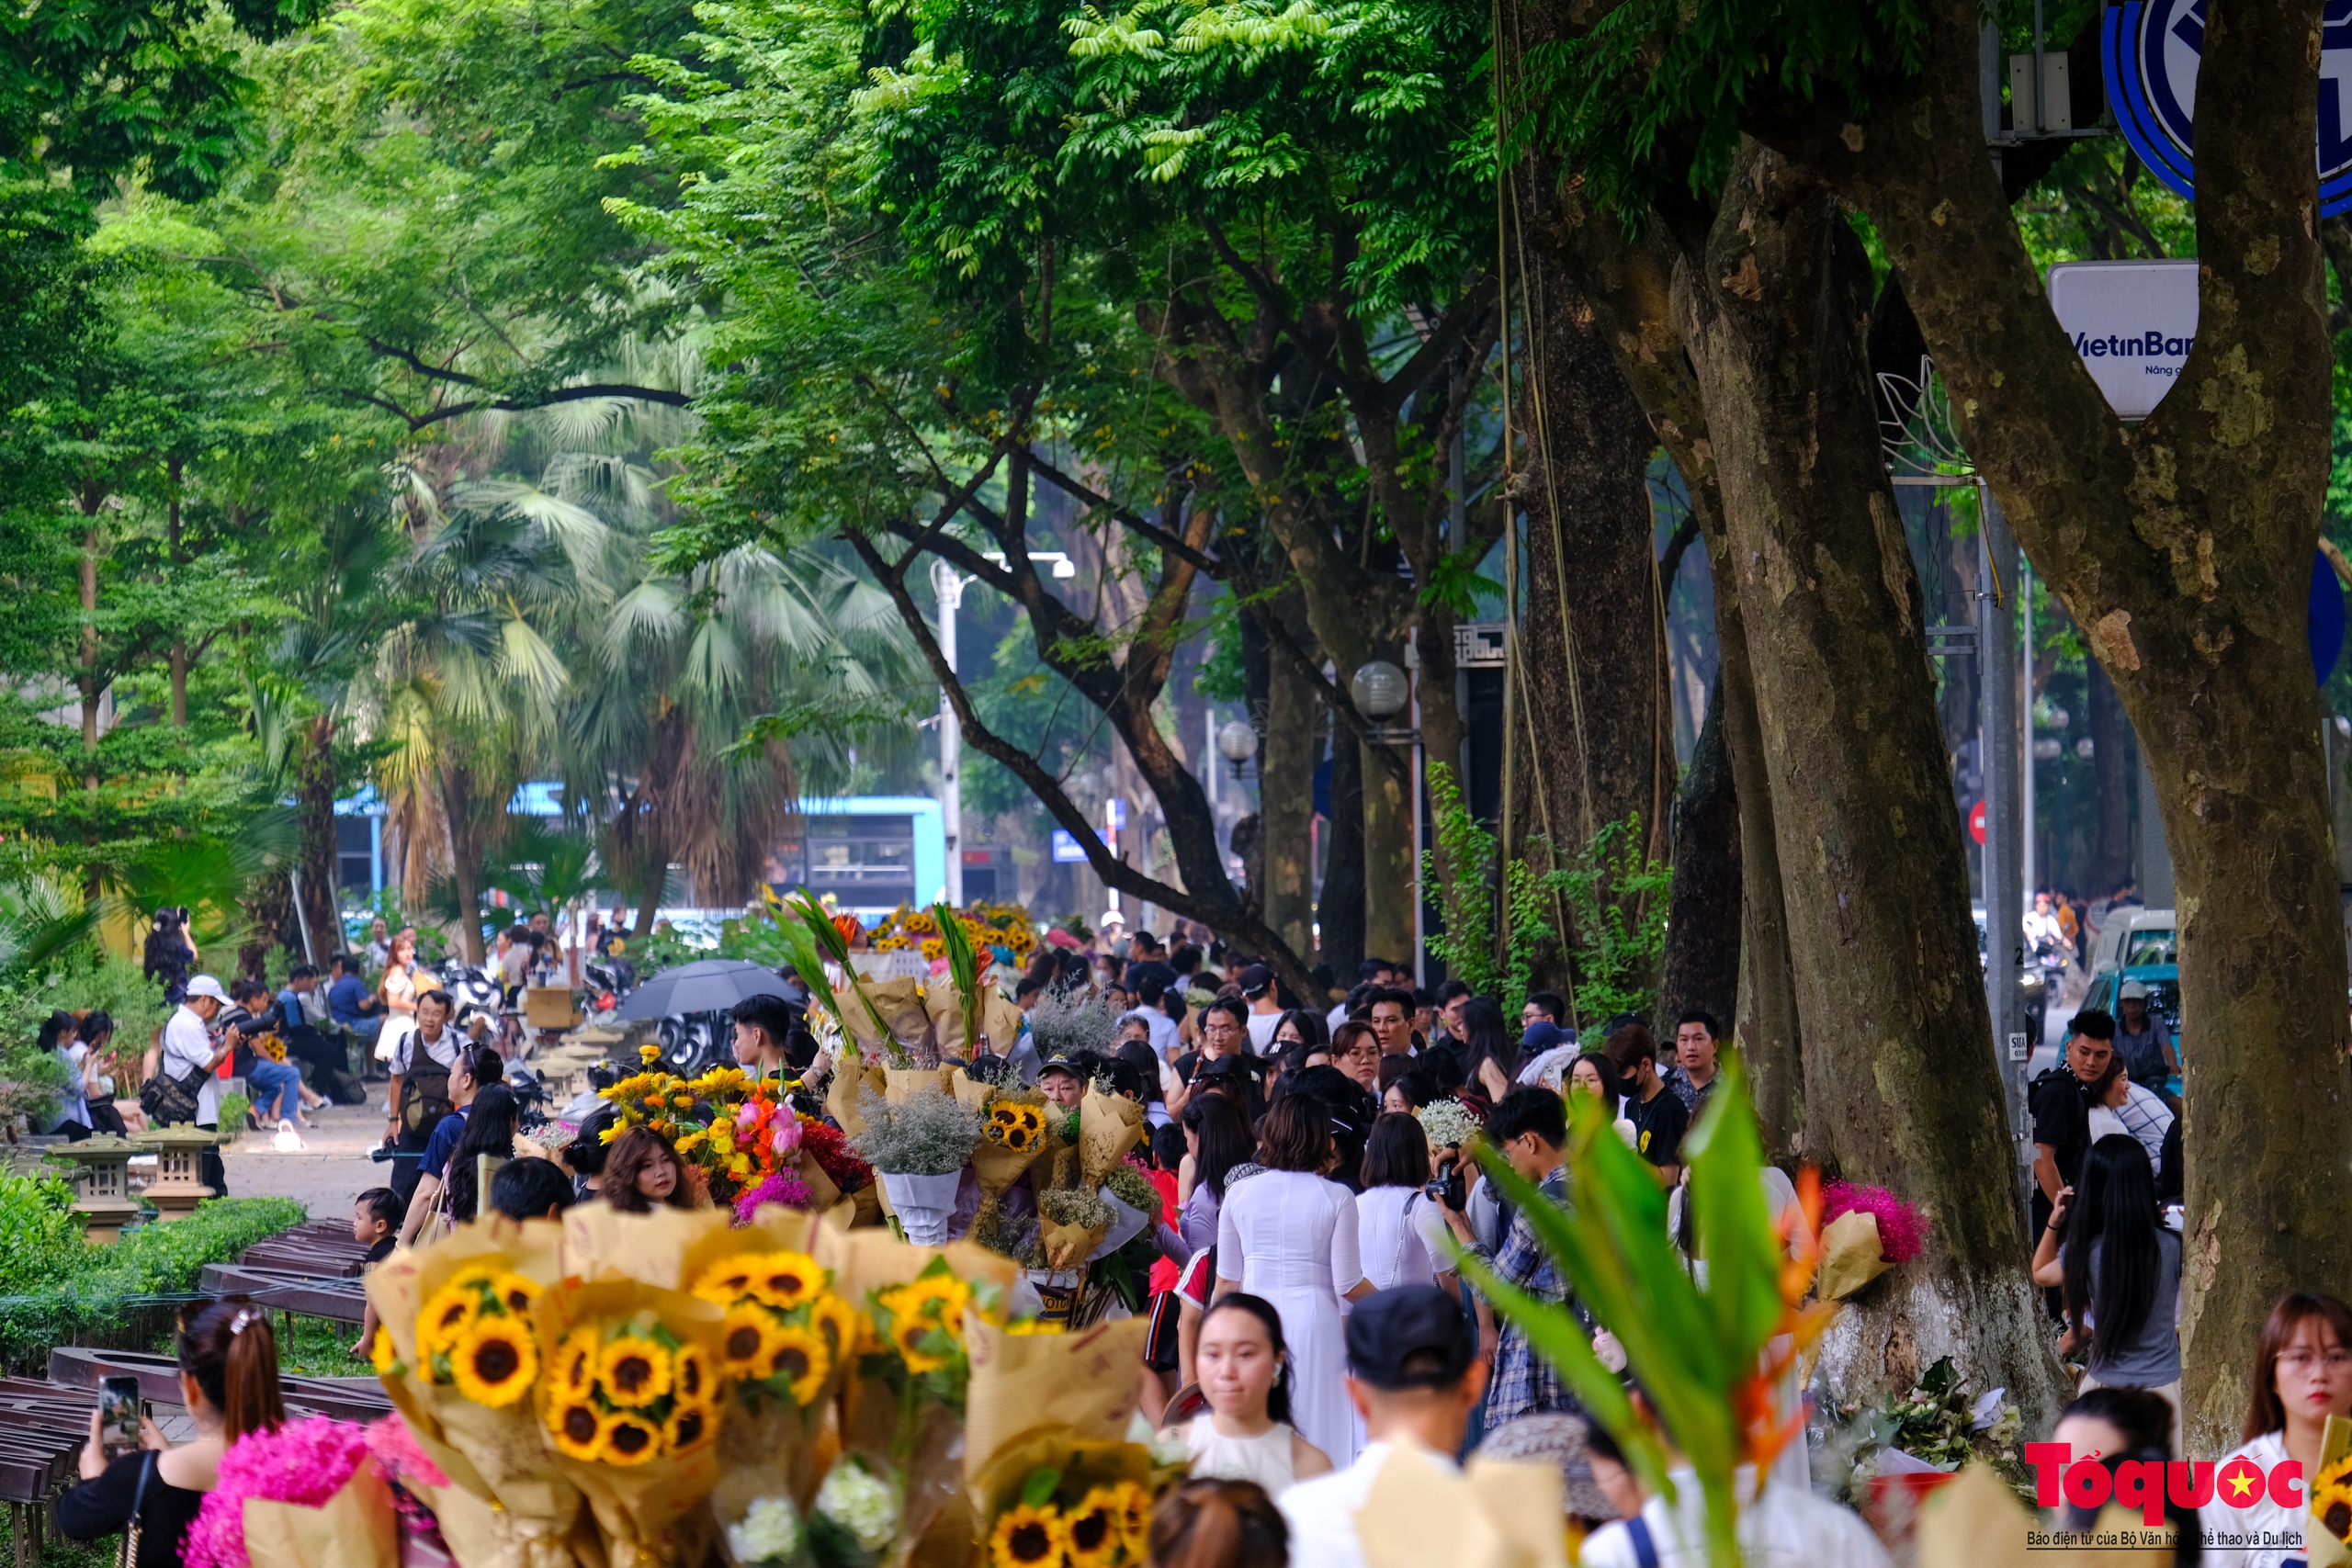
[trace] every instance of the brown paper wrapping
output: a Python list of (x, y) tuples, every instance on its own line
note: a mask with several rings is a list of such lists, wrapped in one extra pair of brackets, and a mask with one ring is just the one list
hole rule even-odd
[(536, 1567), (571, 1561), (562, 1545), (580, 1514), (581, 1494), (554, 1464), (554, 1457), (540, 1437), (537, 1416), (528, 1401), (496, 1409), (476, 1404), (453, 1388), (436, 1388), (418, 1369), (414, 1322), (424, 1303), (462, 1267), (479, 1261), (498, 1262), (551, 1289), (563, 1271), (557, 1227), (549, 1221), (513, 1222), (494, 1213), (490, 1219), (468, 1224), (424, 1251), (397, 1251), (368, 1272), (364, 1287), (401, 1362), (411, 1369), (404, 1376), (383, 1378), (383, 1385), (426, 1453), (454, 1483), (503, 1511), (519, 1562)]
[(961, 1071), (953, 1071), (946, 1077), (946, 1084), (966, 1111), (978, 1111), (992, 1100), (998, 1093), (997, 1086), (985, 1081), (973, 1079)]
[(919, 1094), (933, 1089), (952, 1093), (953, 1067), (948, 1066), (928, 1067), (888, 1067), (884, 1070), (884, 1096), (888, 1104), (895, 1109)]
[(413, 1484), (410, 1489), (435, 1513), (436, 1528), (461, 1568), (605, 1568), (604, 1553), (592, 1514), (580, 1509), (568, 1539), (531, 1540), (518, 1536), (513, 1517), (459, 1486), (433, 1489)]
[(1026, 1016), (1018, 1006), (990, 985), (983, 983), (983, 1036), (991, 1054), (1000, 1056), (1008, 1056), (1018, 1041)]
[[(2162, 1568), (2175, 1560), (2172, 1547), (2082, 1547), (2057, 1553), (2030, 1549), (2027, 1537), (2041, 1523), (2019, 1504), (2016, 1493), (1981, 1460), (1969, 1462), (1954, 1481), (1932, 1492), (1920, 1505), (1917, 1539), (1919, 1568), (2030, 1568), (2055, 1556), (2074, 1568)], [(2146, 1528), (2137, 1517), (2110, 1507), (2097, 1522), (2095, 1533), (2113, 1534), (2127, 1530), (2146, 1534)]]
[(1085, 1184), (1101, 1186), (1122, 1159), (1145, 1136), (1144, 1107), (1121, 1096), (1108, 1095), (1090, 1087), (1081, 1100), (1080, 1142), (1080, 1169)]
[(898, 1048), (922, 1060), (935, 1060), (936, 1046), (932, 1039), (930, 1013), (926, 1010), (921, 982), (909, 976), (878, 982), (867, 981), (865, 989), (881, 1015)]
[(248, 1496), (242, 1505), (245, 1547), (254, 1568), (397, 1568), (400, 1554), (398, 1520), (387, 1481), (372, 1462), (363, 1462), (340, 1490), (322, 1506), (310, 1506)]
[(956, 1241), (939, 1248), (907, 1243), (887, 1229), (850, 1228), (838, 1207), (813, 1228), (808, 1250), (819, 1264), (832, 1272), (834, 1292), (865, 1310), (869, 1291), (910, 1281), (935, 1258), (944, 1255), (956, 1274), (975, 1283), (986, 1281), (1009, 1290), (1019, 1272), (1012, 1261), (969, 1242)]
[(1065, 1141), (1062, 1131), (1069, 1120), (1067, 1113), (1048, 1103), (1046, 1110), (1046, 1145), (1037, 1162), (1038, 1177), (1033, 1178), (1032, 1186), (1042, 1190), (1075, 1187), (1081, 1179), (1080, 1154), (1080, 1143)]
[(693, 1280), (684, 1272), (687, 1255), (714, 1234), (723, 1235), (729, 1227), (730, 1211), (715, 1208), (680, 1210), (662, 1207), (648, 1214), (625, 1213), (603, 1203), (584, 1203), (567, 1210), (562, 1222), (562, 1274), (589, 1281), (627, 1279), (665, 1290), (684, 1290)]
[[(665, 1456), (632, 1467), (580, 1461), (548, 1449), (559, 1470), (584, 1495), (603, 1538), (609, 1568), (653, 1568), (659, 1564), (699, 1562), (709, 1547), (709, 1518), (703, 1506), (719, 1476), (719, 1444), (714, 1438), (688, 1454)], [(543, 1365), (553, 1366), (560, 1343), (573, 1325), (585, 1319), (624, 1317), (648, 1308), (681, 1340), (701, 1343), (715, 1366), (720, 1359), (721, 1309), (708, 1303), (629, 1277), (592, 1282), (567, 1279), (542, 1296), (535, 1310)], [(545, 1396), (552, 1385), (543, 1379), (540, 1398), (523, 1407), (535, 1424), (545, 1422)], [(673, 1224), (694, 1217), (691, 1213), (673, 1211)]]
[(1817, 1292), (1822, 1301), (1844, 1300), (1893, 1266), (1883, 1259), (1883, 1245), (1875, 1215), (1857, 1209), (1845, 1213), (1825, 1228), (1822, 1240), (1823, 1257), (1818, 1274)]
[(1149, 1327), (1147, 1318), (1134, 1317), (1100, 1325), (1077, 1334), (1015, 1336), (967, 1312), (967, 1342), (971, 1366), (965, 1422), (965, 1475), (974, 1487), (1000, 1454), (1024, 1438), (1051, 1431), (1075, 1441), (1113, 1442), (1123, 1438), (1140, 1395), (1140, 1361)]
[(942, 1057), (961, 1060), (969, 1059), (965, 1026), (966, 1011), (951, 974), (936, 976), (925, 988), (924, 1004), (933, 1038)]
[(797, 1153), (794, 1168), (812, 1197), (811, 1214), (820, 1215), (829, 1211), (842, 1199), (838, 1187), (809, 1149), (804, 1145)]
[(1039, 1244), (1048, 1267), (1058, 1269), (1077, 1268), (1084, 1264), (1107, 1234), (1108, 1227), (1057, 1224), (1041, 1213), (1039, 1216)]
[(1464, 1472), (1465, 1481), (1484, 1517), (1504, 1535), (1525, 1568), (1567, 1568), (1566, 1542), (1560, 1522), (1566, 1512), (1564, 1480), (1558, 1469), (1548, 1463), (1474, 1459)]
[[(1532, 1568), (1516, 1533), (1489, 1517), (1487, 1495), (1457, 1472), (1410, 1443), (1398, 1443), (1384, 1461), (1363, 1506), (1354, 1516), (1366, 1568), (1424, 1568), (1430, 1562), (1443, 1562), (1450, 1568)], [(1548, 1499), (1542, 1496), (1543, 1481), (1532, 1474), (1527, 1477), (1550, 1509), (1549, 1527), (1561, 1560), (1565, 1557), (1561, 1483), (1556, 1472), (1550, 1472)]]
[(887, 1095), (888, 1080), (886, 1070), (877, 1066), (870, 1067), (857, 1058), (845, 1058), (835, 1073), (827, 1091), (827, 1110), (847, 1137), (854, 1139), (865, 1132), (866, 1122), (862, 1111), (862, 1100), (867, 1093), (880, 1099)]
[[(2303, 1554), (2309, 1568), (2340, 1568), (2352, 1562), (2352, 1550), (2328, 1529), (2315, 1509), (2304, 1527), (2306, 1550)], [(2329, 1416), (2324, 1427), (2322, 1449), (2314, 1477), (2324, 1474), (2352, 1452), (2352, 1420), (2338, 1416)]]

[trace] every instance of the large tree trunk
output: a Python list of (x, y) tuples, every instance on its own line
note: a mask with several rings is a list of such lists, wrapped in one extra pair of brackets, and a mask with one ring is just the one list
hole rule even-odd
[(2281, 1292), (2352, 1274), (2352, 1080), (2346, 1077), (2346, 954), (2327, 812), (2318, 705), (2305, 649), (2305, 598), (2328, 476), (2334, 355), (2324, 301), (2314, 163), (2321, 5), (2213, 4), (2208, 10), (2198, 86), (2197, 160), (2199, 313), (2193, 348), (2166, 400), (2135, 427), (2117, 421), (2052, 313), (1984, 152), (1974, 74), (1980, 9), (1972, 0), (1937, 0), (1926, 8), (1925, 67), (1908, 89), (1876, 96), (1866, 124), (1842, 124), (1784, 107), (1788, 123), (1769, 132), (1826, 170), (1869, 214), (1918, 317), (1964, 441), (2033, 560), (2113, 681), (2141, 744), (2174, 861), (2184, 1012), (2193, 1021), (2186, 1066), (2188, 1235), (2182, 1309), (2185, 1421), (2192, 1451), (2225, 1447), (2247, 1402), (2247, 1349)]
[(1367, 955), (1385, 959), (1411, 972), (1417, 960), (1415, 902), (1421, 895), (1413, 855), (1415, 805), (1405, 770), (1390, 763), (1406, 756), (1402, 747), (1362, 748), (1361, 759), (1365, 900), (1365, 947)]
[(487, 839), (479, 819), (482, 807), (478, 783), (471, 770), (462, 765), (444, 762), (440, 772), (445, 818), (447, 823), (452, 856), (452, 873), (459, 912), (457, 933), (462, 955), (468, 964), (480, 964), (485, 956), (480, 911), (481, 886)]
[[(1262, 918), (1295, 954), (1309, 955), (1313, 950), (1312, 784), (1321, 706), (1306, 675), (1287, 660), (1275, 659), (1269, 669), (1269, 697), (1264, 739), (1260, 751), (1261, 851), (1265, 874)], [(1296, 633), (1304, 625), (1294, 601), (1273, 608)]]
[(299, 840), (298, 859), (301, 915), (312, 949), (311, 957), (322, 969), (329, 958), (345, 946), (339, 914), (335, 806), (336, 781), (332, 754), (336, 726), (331, 715), (320, 714), (305, 727), (295, 768), (296, 808)]
[(2091, 858), (2085, 891), (2093, 897), (2102, 897), (2115, 891), (2131, 874), (2132, 855), (2128, 793), (2133, 770), (2132, 753), (2126, 740), (2126, 718), (2112, 682), (2096, 659), (2086, 661), (2086, 716), (2094, 749), (2096, 818)]
[(1868, 261), (1834, 198), (1811, 172), (1749, 144), (1736, 161), (1702, 260), (1678, 272), (1674, 298), (1683, 342), (1698, 367), (1750, 655), (1772, 795), (1797, 998), (1804, 1022), (1806, 1154), (1841, 1179), (1888, 1186), (1926, 1208), (1933, 1223), (1924, 1254), (1852, 1303), (1825, 1342), (1824, 1367), (1845, 1398), (1869, 1398), (1910, 1388), (1920, 1369), (1948, 1353), (1978, 1387), (2006, 1384), (2037, 1430), (2054, 1414), (2060, 1382), (2027, 1278), (2012, 1149), (1969, 914), (1966, 868), (1934, 702), (1918, 590), (1881, 457), (1864, 344), (1871, 281)]
[(1351, 987), (1366, 954), (1363, 761), (1361, 748), (1335, 716), (1331, 722), (1329, 841), (1317, 912), (1320, 961), (1330, 967), (1336, 984), (1343, 990)]
[(1682, 1011), (1705, 1010), (1716, 1020), (1719, 1032), (1727, 1027), (1736, 1003), (1742, 943), (1742, 871), (1739, 804), (1724, 740), (1720, 670), (1679, 794), (1673, 829), (1673, 875), (1657, 1022), (1660, 1031), (1671, 1031)]

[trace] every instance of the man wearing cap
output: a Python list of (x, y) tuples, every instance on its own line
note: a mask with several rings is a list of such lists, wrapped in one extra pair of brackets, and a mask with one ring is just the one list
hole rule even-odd
[[(220, 1081), (214, 1071), (234, 1050), (237, 1041), (232, 1032), (216, 1046), (209, 1026), (229, 1002), (227, 993), (215, 976), (201, 974), (189, 980), (185, 998), (164, 1026), (158, 1071), (174, 1079), (185, 1078), (192, 1071), (204, 1074), (197, 1098), (196, 1126), (217, 1132), (219, 1122)], [(216, 1148), (208, 1148), (200, 1157), (200, 1179), (220, 1195), (226, 1195), (225, 1168)]]
[(1105, 911), (1098, 922), (1099, 938), (1102, 950), (1104, 953), (1125, 959), (1127, 952), (1125, 934), (1126, 923), (1121, 911), (1114, 908)]
[(2148, 988), (2143, 981), (2126, 981), (2120, 990), (2114, 1047), (2133, 1084), (2144, 1087), (2171, 1103), (2167, 1089), (2167, 1077), (2181, 1070), (2168, 1029), (2163, 1020), (2150, 1011)]
[(1064, 1114), (1080, 1109), (1089, 1079), (1086, 1064), (1066, 1055), (1057, 1055), (1044, 1063), (1039, 1072), (1038, 1086), (1048, 1102)]
[(1350, 1468), (1295, 1484), (1277, 1500), (1290, 1528), (1289, 1568), (1361, 1568), (1365, 1561), (1355, 1522), (1393, 1451), (1411, 1446), (1431, 1463), (1450, 1470), (1487, 1383), (1487, 1369), (1454, 1297), (1432, 1286), (1410, 1285), (1374, 1292), (1356, 1303), (1345, 1324), (1349, 1394), (1370, 1439)]

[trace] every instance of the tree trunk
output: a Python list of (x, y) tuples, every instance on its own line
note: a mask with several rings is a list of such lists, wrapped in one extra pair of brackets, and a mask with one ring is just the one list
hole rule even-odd
[(1921, 1368), (1948, 1353), (1977, 1387), (2007, 1386), (2034, 1430), (2054, 1415), (2060, 1382), (2027, 1276), (2012, 1150), (1968, 908), (1968, 877), (1934, 702), (1918, 589), (1881, 457), (1864, 344), (1871, 279), (1867, 259), (1834, 198), (1810, 171), (1748, 144), (1736, 162), (1703, 259), (1678, 272), (1674, 300), (1682, 339), (1699, 370), (1753, 672), (1772, 797), (1796, 993), (1804, 1026), (1805, 1152), (1835, 1177), (1891, 1187), (1926, 1209), (1933, 1224), (1924, 1254), (1852, 1303), (1824, 1344), (1824, 1369), (1843, 1398), (1868, 1398), (1910, 1388)]
[[(1320, 705), (1307, 678), (1287, 660), (1276, 659), (1269, 669), (1269, 698), (1265, 732), (1259, 755), (1261, 848), (1264, 874), (1262, 919), (1297, 955), (1313, 953), (1312, 784)], [(1304, 624), (1294, 596), (1285, 595), (1286, 603), (1270, 608), (1296, 632)]]
[[(1386, 959), (1409, 972), (1415, 968), (1418, 956), (1414, 901), (1419, 897), (1419, 877), (1413, 860), (1413, 804), (1408, 780), (1364, 747), (1361, 761), (1366, 917), (1364, 942), (1367, 955)], [(1402, 748), (1384, 748), (1401, 756)]]
[[(1606, 824), (1639, 816), (1645, 845), (1662, 858), (1676, 772), (1668, 694), (1661, 679), (1647, 466), (1657, 438), (1618, 367), (1614, 353), (1573, 279), (1546, 248), (1532, 248), (1527, 276), (1528, 359), (1517, 423), (1531, 435), (1529, 468), (1513, 481), (1528, 515), (1526, 603), (1520, 636), (1534, 800), (1526, 831), (1547, 837), (1564, 854), (1587, 843)], [(1518, 175), (1531, 226), (1556, 222), (1559, 198), (1551, 165), (1538, 162)]]
[(281, 943), (292, 908), (288, 879), (283, 871), (272, 871), (258, 878), (249, 889), (243, 907), (248, 927), (238, 952), (238, 975), (243, 978), (263, 979), (269, 949)]
[(1320, 936), (1319, 960), (1330, 967), (1336, 984), (1343, 990), (1351, 987), (1365, 955), (1365, 852), (1362, 753), (1360, 746), (1335, 717), (1331, 721), (1329, 841), (1317, 915)]
[(1739, 802), (1725, 745), (1720, 669), (1679, 793), (1673, 828), (1673, 874), (1657, 1021), (1660, 1032), (1671, 1031), (1682, 1011), (1696, 1009), (1713, 1015), (1720, 1033), (1734, 1015), (1739, 982), (1743, 899)]
[[(169, 654), (169, 677), (171, 724), (174, 728), (185, 729), (187, 725), (187, 683), (190, 662), (188, 644), (184, 629), (175, 633)], [(182, 462), (175, 457), (166, 463), (169, 490), (167, 503), (167, 558), (175, 568), (187, 564), (181, 547), (181, 495)]]
[(479, 818), (483, 807), (473, 772), (463, 765), (445, 763), (440, 771), (445, 818), (447, 824), (453, 864), (452, 874), (459, 913), (457, 932), (461, 953), (468, 964), (480, 964), (485, 956), (481, 915), (481, 896), (486, 841)]
[(2112, 682), (2096, 659), (2086, 661), (2086, 704), (2096, 783), (2094, 841), (2085, 892), (2092, 897), (2102, 897), (2115, 891), (2131, 874), (2132, 856), (2128, 793), (2131, 784), (2132, 754), (2126, 739), (2126, 720)]
[(95, 791), (97, 786), (95, 756), (99, 739), (98, 630), (96, 625), (99, 533), (94, 518), (104, 495), (95, 485), (85, 488), (82, 510), (91, 520), (85, 530), (80, 567), (80, 588), (82, 616), (77, 684), (80, 705), (80, 736), (85, 761), (85, 788)]
[(335, 727), (333, 716), (322, 713), (306, 725), (295, 772), (301, 910), (314, 950), (312, 958), (322, 969), (329, 958), (345, 946), (339, 911), (337, 841), (334, 810), (336, 782), (333, 753)]

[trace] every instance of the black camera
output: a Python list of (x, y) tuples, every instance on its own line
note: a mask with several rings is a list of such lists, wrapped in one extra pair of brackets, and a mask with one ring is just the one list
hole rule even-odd
[(1445, 1209), (1457, 1213), (1463, 1212), (1466, 1204), (1466, 1185), (1464, 1173), (1457, 1157), (1448, 1157), (1438, 1167), (1438, 1174), (1426, 1183), (1423, 1190), (1426, 1196), (1442, 1204)]

